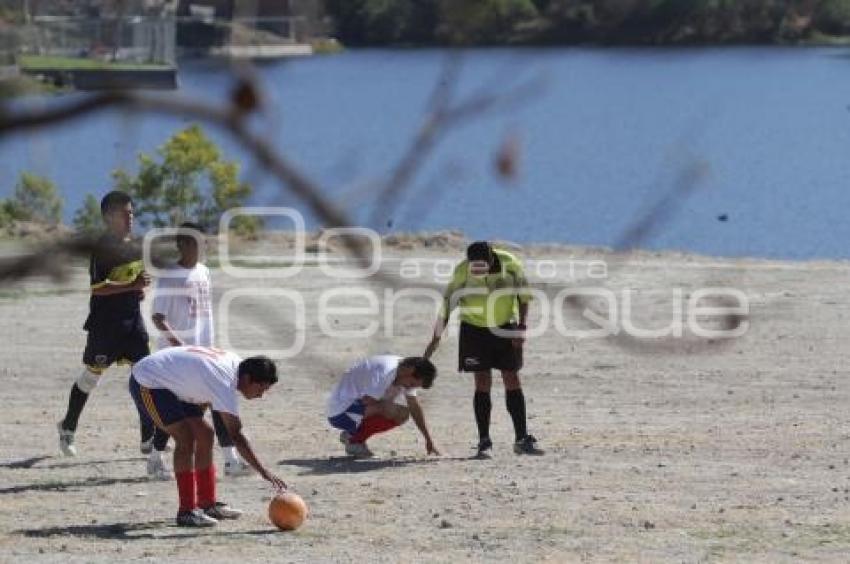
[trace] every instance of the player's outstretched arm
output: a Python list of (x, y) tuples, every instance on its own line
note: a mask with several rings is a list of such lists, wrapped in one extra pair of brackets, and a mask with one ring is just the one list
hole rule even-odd
[(406, 396), (407, 404), (409, 409), (410, 415), (420, 432), (426, 440), (426, 450), (427, 454), (433, 454), (439, 456), (440, 453), (434, 444), (429, 432), (422, 407), (415, 396)]
[(447, 319), (441, 316), (436, 322), (434, 328), (432, 338), (422, 356), (426, 359), (430, 359), (430, 358), (439, 346), (442, 334), (447, 324)]
[(165, 315), (161, 313), (156, 313), (152, 315), (152, 320), (157, 329), (162, 333), (164, 338), (170, 342), (174, 346), (181, 346), (185, 344), (176, 336), (173, 329), (168, 322)]
[(258, 459), (254, 453), (252, 448), (246, 437), (241, 432), (242, 427), (241, 420), (237, 417), (231, 414), (224, 412), (218, 412), (228, 431), (238, 452), (249, 465), (256, 470), (260, 476), (271, 483), (277, 490), (286, 490), (287, 486), (280, 478), (267, 470)]

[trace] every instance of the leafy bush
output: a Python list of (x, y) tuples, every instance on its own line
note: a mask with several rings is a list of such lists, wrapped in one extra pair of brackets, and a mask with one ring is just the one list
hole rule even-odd
[(63, 202), (57, 191), (56, 187), (49, 179), (29, 173), (22, 173), (16, 187), (12, 198), (3, 202), (4, 214), (7, 220), (31, 221), (51, 225), (58, 225), (61, 221)]
[(99, 203), (96, 197), (89, 193), (85, 197), (83, 205), (76, 211), (73, 220), (73, 226), (78, 233), (85, 234), (93, 234), (103, 230), (103, 223)]
[(0, 229), (4, 229), (12, 224), (13, 218), (10, 212), (7, 199), (0, 202)]
[[(220, 217), (228, 209), (245, 205), (253, 190), (250, 186), (238, 180), (239, 166), (236, 162), (223, 160), (220, 150), (204, 133), (200, 126), (194, 125), (171, 137), (157, 152), (156, 156), (139, 154), (139, 171), (135, 177), (120, 169), (114, 172), (115, 188), (129, 193), (135, 201), (135, 214), (140, 223), (157, 227), (174, 226), (186, 221), (196, 222), (211, 232), (217, 231)], [(234, 220), (232, 227), (242, 235), (255, 235), (263, 223), (257, 218), (243, 216)]]

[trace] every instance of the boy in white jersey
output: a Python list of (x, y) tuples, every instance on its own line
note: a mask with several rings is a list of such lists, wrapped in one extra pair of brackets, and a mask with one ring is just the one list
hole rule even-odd
[[(180, 257), (177, 263), (170, 268), (167, 275), (157, 279), (152, 309), (152, 321), (160, 332), (157, 346), (160, 350), (168, 347), (185, 345), (214, 346), (214, 329), (212, 309), (212, 290), (209, 269), (200, 262), (200, 252), (198, 240), (202, 240), (203, 228), (196, 224), (187, 222), (180, 225), (180, 231), (176, 237), (176, 244)], [(216, 435), (225, 460), (224, 471), (227, 476), (237, 476), (251, 474), (251, 468), (240, 459), (232, 441), (219, 415), (214, 411), (212, 415)], [(170, 479), (171, 475), (163, 462), (163, 453), (167, 440), (167, 435), (163, 440), (157, 435), (147, 463), (147, 474), (162, 479)]]
[(433, 364), (426, 359), (417, 357), (404, 358), (392, 355), (380, 355), (361, 360), (344, 373), (340, 381), (331, 393), (327, 405), (327, 418), (332, 426), (341, 430), (340, 440), (345, 446), (346, 453), (356, 457), (368, 457), (373, 455), (366, 445), (366, 440), (375, 434), (387, 431), (402, 424), (411, 416), (425, 439), (427, 453), (439, 455), (428, 430), (423, 411), (416, 397), (417, 388), (430, 388), (436, 376), (436, 370)]
[(129, 383), (130, 392), (140, 416), (168, 433), (175, 441), (173, 464), (179, 495), (178, 526), (205, 527), (215, 525), (219, 520), (239, 517), (242, 513), (217, 500), (215, 472), (212, 456), (214, 433), (212, 427), (202, 418), (207, 405), (219, 413), (241, 455), (259, 474), (280, 490), (286, 489), (285, 483), (261, 464), (243, 433), (238, 409), (237, 392), (249, 400), (259, 398), (277, 381), (276, 366), (267, 357), (254, 357), (243, 360), (233, 353), (207, 347), (181, 346), (160, 350), (134, 365)]

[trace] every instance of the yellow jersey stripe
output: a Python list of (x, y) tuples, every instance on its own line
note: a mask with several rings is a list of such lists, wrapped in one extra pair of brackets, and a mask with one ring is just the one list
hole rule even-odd
[(140, 394), (147, 411), (157, 426), (164, 429), (165, 426), (156, 408), (153, 398), (149, 389), (140, 386)]

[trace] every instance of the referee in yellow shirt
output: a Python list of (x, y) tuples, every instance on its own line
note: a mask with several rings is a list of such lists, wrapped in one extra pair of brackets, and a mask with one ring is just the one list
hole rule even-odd
[(523, 361), (524, 334), (529, 302), (531, 297), (520, 261), (509, 252), (494, 248), (486, 241), (471, 243), (467, 250), (467, 258), (456, 267), (445, 292), (443, 305), (434, 331), (434, 335), (424, 354), (428, 359), (436, 349), (453, 309), (460, 306), (459, 371), (474, 373), (475, 387), (473, 406), (479, 434), (478, 457), (489, 459), (493, 445), (489, 435), (491, 405), (492, 369), (500, 369), (505, 388), (506, 407), (512, 419), (515, 432), (514, 452), (518, 454), (544, 454), (537, 446), (537, 440), (527, 432), (525, 400), (519, 376)]

